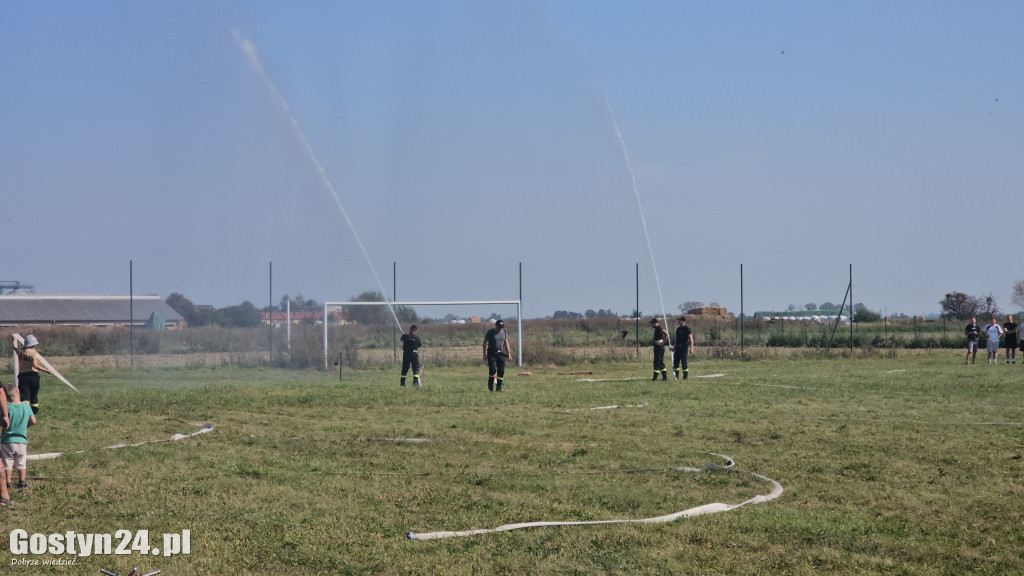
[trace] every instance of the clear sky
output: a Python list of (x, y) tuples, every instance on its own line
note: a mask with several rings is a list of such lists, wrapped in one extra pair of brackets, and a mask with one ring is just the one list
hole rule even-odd
[[(635, 307), (635, 264), (640, 266), (640, 309), (660, 314), (655, 266), (669, 315), (684, 301), (716, 302), (739, 311), (739, 264), (744, 266), (746, 311), (842, 300), (852, 263), (855, 300), (886, 313), (932, 313), (950, 290), (993, 295), (1009, 310), (1012, 283), (1024, 277), (1024, 173), (1024, 3), (1016, 1), (697, 2), (679, 1), (312, 1), (36, 2), (0, 0), (0, 205), (5, 239), (0, 278), (34, 284), (38, 293), (126, 294), (132, 260), (135, 293), (183, 294), (197, 304), (268, 303), (268, 263), (273, 262), (273, 302), (286, 293), (331, 302), (380, 288), (310, 152), (316, 155), (390, 296), (395, 263), (399, 300), (500, 300), (518, 298), (518, 265), (522, 263), (525, 316), (603, 308), (626, 314)], [(296, 124), (242, 50), (237, 37), (249, 41)], [(616, 136), (616, 123), (626, 145), (653, 248), (652, 263), (626, 158)]]

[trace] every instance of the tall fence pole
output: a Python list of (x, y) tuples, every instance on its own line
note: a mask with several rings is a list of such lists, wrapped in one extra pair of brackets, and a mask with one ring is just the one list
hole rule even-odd
[(133, 304), (133, 261), (130, 260), (129, 273), (129, 315), (130, 337), (130, 367), (134, 367), (134, 327)]
[(741, 262), (740, 267), (740, 293), (741, 301), (740, 324), (740, 333), (741, 355), (743, 354), (744, 348), (744, 297), (743, 274), (743, 265)]
[(640, 314), (639, 303), (639, 264), (635, 263), (636, 300), (635, 317), (635, 337), (636, 357), (639, 358), (639, 318)]
[(852, 355), (854, 344), (854, 317), (855, 319), (854, 301), (852, 289), (852, 262), (849, 266), (849, 282), (850, 304), (851, 315), (850, 320), (850, 350)]
[(269, 262), (268, 283), (268, 363), (272, 365), (273, 361), (272, 358), (273, 314), (272, 268), (272, 261)]
[(522, 262), (519, 262), (519, 300), (517, 313), (518, 321), (517, 335), (518, 363), (519, 367), (523, 367), (522, 346), (522, 302), (523, 298), (522, 287)]
[[(393, 260), (393, 289), (392, 302), (397, 301), (397, 264)], [(397, 323), (393, 327), (393, 361), (397, 363)]]

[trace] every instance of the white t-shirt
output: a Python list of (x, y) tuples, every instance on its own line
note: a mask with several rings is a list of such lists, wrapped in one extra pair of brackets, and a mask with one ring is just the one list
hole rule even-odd
[(1003, 331), (1001, 327), (998, 324), (994, 325), (990, 324), (985, 327), (984, 331), (987, 335), (988, 341), (990, 343), (999, 343), (999, 338)]

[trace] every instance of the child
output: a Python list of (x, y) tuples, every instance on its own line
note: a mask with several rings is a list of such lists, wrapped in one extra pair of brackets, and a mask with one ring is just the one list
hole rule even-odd
[(0, 384), (0, 431), (4, 430), (9, 426), (8, 409), (8, 405), (6, 397), (6, 393), (2, 390), (2, 384)]
[(18, 388), (24, 401), (30, 406), (33, 413), (38, 415), (39, 409), (38, 393), (40, 386), (40, 371), (52, 375), (52, 371), (40, 364), (40, 356), (35, 348), (39, 343), (37, 338), (30, 334), (25, 337), (23, 345), (19, 347), (19, 340), (12, 334), (12, 346), (17, 354), (20, 366), (20, 372), (18, 376)]
[(27, 487), (27, 427), (36, 423), (36, 418), (28, 404), (21, 402), (19, 390), (13, 383), (3, 383), (3, 388), (7, 398), (10, 426), (0, 434), (0, 455), (3, 459), (5, 471), (6, 488), (10, 487), (12, 479), (12, 470), (18, 470), (18, 488), (23, 489)]
[[(8, 405), (6, 396), (6, 392), (3, 388), (4, 384), (0, 383), (0, 431), (6, 430), (9, 422), (8, 417)], [(5, 507), (12, 503), (7, 485), (5, 472), (3, 480), (0, 484), (0, 507)]]

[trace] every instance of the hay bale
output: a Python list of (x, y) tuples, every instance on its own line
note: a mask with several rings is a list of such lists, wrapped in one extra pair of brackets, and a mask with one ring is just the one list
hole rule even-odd
[(695, 316), (704, 319), (728, 319), (729, 317), (726, 307), (718, 306), (703, 306), (694, 308), (688, 311), (687, 315)]

